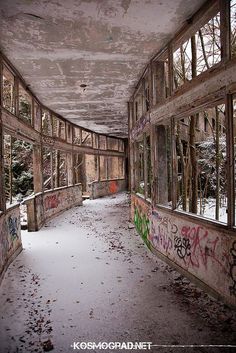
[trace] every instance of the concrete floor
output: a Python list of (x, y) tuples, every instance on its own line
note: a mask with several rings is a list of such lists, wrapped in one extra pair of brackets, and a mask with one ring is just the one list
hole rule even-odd
[[(22, 234), (24, 250), (8, 269), (0, 289), (0, 353), (31, 352), (42, 352), (54, 347), (53, 352), (73, 352), (72, 343), (79, 341), (105, 342), (116, 341), (124, 342), (147, 341), (157, 345), (209, 345), (236, 344), (236, 326), (235, 313), (225, 305), (216, 301), (208, 296), (149, 252), (129, 222), (129, 212), (128, 195), (124, 193), (114, 196), (91, 201), (86, 199), (83, 206), (72, 209), (53, 219), (40, 232)], [(235, 352), (236, 348), (196, 347), (161, 347), (153, 347), (151, 351), (160, 353), (179, 352)], [(83, 352), (99, 352), (102, 350), (94, 349)]]

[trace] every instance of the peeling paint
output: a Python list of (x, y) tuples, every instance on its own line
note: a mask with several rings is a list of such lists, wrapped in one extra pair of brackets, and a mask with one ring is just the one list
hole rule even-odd
[[(25, 79), (42, 103), (65, 117), (87, 128), (97, 127), (97, 121), (104, 122), (97, 131), (127, 137), (127, 101), (131, 94), (133, 88), (150, 57), (165, 45), (174, 32), (180, 28), (183, 22), (199, 8), (205, 0), (169, 0), (165, 1), (149, 0), (145, 2), (138, 0), (134, 1), (128, 0), (87, 0), (21, 1), (10, 0), (0, 2), (0, 48), (9, 58)], [(80, 87), (82, 81), (89, 85), (84, 92)], [(91, 101), (86, 109), (79, 107)], [(101, 106), (105, 102), (108, 107)]]

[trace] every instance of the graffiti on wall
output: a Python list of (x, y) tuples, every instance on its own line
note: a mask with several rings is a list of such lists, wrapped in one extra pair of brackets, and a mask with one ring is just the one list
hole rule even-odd
[(58, 195), (54, 194), (56, 195), (49, 195), (45, 197), (45, 210), (49, 210), (52, 209), (57, 208), (60, 202), (59, 203)]
[(130, 136), (132, 140), (133, 140), (142, 133), (143, 133), (146, 128), (150, 125), (150, 115), (148, 112), (147, 114), (142, 116), (137, 122), (135, 126), (131, 131)]
[(161, 215), (154, 211), (152, 213), (152, 219), (151, 230), (149, 238), (150, 242), (152, 243), (154, 247), (167, 253), (173, 249), (174, 247), (174, 238), (178, 231), (178, 228), (176, 224), (169, 218), (160, 216)]
[(7, 224), (8, 230), (10, 237), (11, 241), (13, 241), (19, 238), (20, 225), (20, 221), (19, 221), (18, 217), (15, 217), (11, 215), (7, 218)]
[(2, 231), (1, 233), (0, 242), (0, 272), (5, 263), (7, 256), (8, 251), (10, 246), (9, 247), (8, 233), (8, 229), (7, 224), (4, 219), (4, 222), (3, 220), (2, 225), (0, 222), (0, 227)]
[(141, 236), (143, 240), (149, 248), (150, 246), (149, 238), (150, 228), (150, 212), (149, 207), (143, 200), (139, 199), (132, 198), (132, 206), (131, 210), (132, 214), (132, 218), (134, 222), (137, 231)]
[(231, 257), (230, 266), (230, 277), (233, 283), (229, 288), (230, 292), (230, 294), (236, 296), (236, 241), (234, 241), (230, 250)]
[(214, 235), (209, 233), (207, 229), (201, 226), (196, 225), (192, 226), (179, 223), (177, 224), (174, 217), (164, 216), (154, 211), (152, 213), (151, 226), (151, 230), (149, 238), (150, 241), (155, 248), (160, 251), (173, 256), (174, 258), (179, 259), (180, 264), (187, 268), (198, 268), (203, 267), (207, 269), (210, 261), (219, 265), (224, 272), (227, 272), (228, 257), (221, 245), (219, 236)]
[(149, 245), (148, 234), (149, 236), (150, 225), (150, 221), (148, 217), (145, 213), (143, 214), (137, 209), (139, 208), (135, 208), (134, 219), (134, 223), (138, 232), (141, 236), (146, 244)]
[(116, 181), (113, 181), (109, 182), (109, 192), (112, 193), (117, 193), (118, 189), (117, 182)]
[(174, 244), (175, 242), (174, 249), (176, 249), (177, 255), (178, 255), (180, 259), (185, 259), (186, 257), (191, 255), (191, 245), (189, 239), (183, 238), (176, 236), (174, 239)]

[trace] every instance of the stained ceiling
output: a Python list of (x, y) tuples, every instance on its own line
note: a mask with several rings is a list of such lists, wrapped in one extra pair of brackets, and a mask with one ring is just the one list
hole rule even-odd
[(183, 24), (202, 4), (205, 0), (51, 0), (0, 0), (0, 49), (10, 60), (42, 103), (69, 120), (77, 124), (95, 131), (122, 137), (127, 137), (127, 102), (132, 93), (141, 73), (149, 59), (168, 42), (171, 37)]

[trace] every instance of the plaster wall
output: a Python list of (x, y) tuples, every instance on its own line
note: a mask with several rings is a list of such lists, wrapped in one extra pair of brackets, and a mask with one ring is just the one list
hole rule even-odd
[(25, 202), (27, 206), (28, 220), (28, 231), (36, 231), (40, 229), (47, 220), (67, 209), (77, 206), (82, 205), (82, 190), (81, 183), (73, 186), (58, 188), (53, 190), (47, 191), (44, 193), (39, 193), (30, 198), (28, 198)]
[(167, 210), (157, 208), (153, 208), (144, 200), (138, 196), (132, 194), (131, 203), (131, 216), (136, 226), (137, 230), (149, 248), (169, 263), (175, 265), (186, 274), (200, 282), (205, 289), (209, 288), (210, 292), (216, 293), (227, 302), (236, 306), (236, 237), (223, 227), (219, 226), (217, 227), (197, 217), (192, 217)]
[(22, 249), (21, 236), (20, 213), (19, 205), (15, 205), (7, 209), (5, 213), (0, 214), (0, 228), (1, 232), (0, 241), (0, 283), (2, 279), (7, 268), (12, 261), (15, 257)]
[(127, 180), (125, 179), (116, 179), (114, 180), (96, 181), (91, 183), (90, 186), (90, 197), (91, 199), (95, 199), (103, 196), (110, 195), (123, 191), (127, 189)]

